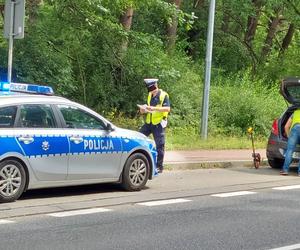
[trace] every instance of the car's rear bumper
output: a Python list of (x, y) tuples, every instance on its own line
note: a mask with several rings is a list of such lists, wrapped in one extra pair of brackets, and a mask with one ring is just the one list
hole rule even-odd
[[(266, 150), (266, 155), (268, 159), (284, 159), (287, 146), (287, 139), (281, 139), (277, 136), (271, 134), (269, 138)], [(297, 145), (293, 155), (293, 159), (295, 160), (299, 160), (300, 158), (300, 145)]]

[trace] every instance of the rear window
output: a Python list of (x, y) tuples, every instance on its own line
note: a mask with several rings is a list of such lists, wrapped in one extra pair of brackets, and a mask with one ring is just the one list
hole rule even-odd
[(9, 128), (14, 126), (15, 119), (17, 110), (17, 107), (15, 106), (12, 106), (8, 107), (1, 107), (0, 110), (0, 128)]
[(296, 101), (300, 100), (300, 88), (299, 84), (297, 85), (291, 85), (286, 87), (287, 93), (288, 96), (292, 97), (293, 100)]
[(300, 104), (300, 79), (291, 77), (292, 78), (287, 78), (282, 81), (280, 91), (284, 98), (290, 103), (295, 105), (296, 104)]

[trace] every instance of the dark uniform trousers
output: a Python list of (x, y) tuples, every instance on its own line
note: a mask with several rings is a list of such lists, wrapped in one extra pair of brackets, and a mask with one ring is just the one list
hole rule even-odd
[(156, 146), (157, 152), (157, 167), (162, 170), (163, 169), (163, 165), (165, 142), (165, 127), (164, 129), (160, 123), (156, 125), (150, 124), (144, 124), (139, 131), (148, 137), (151, 133), (153, 135)]

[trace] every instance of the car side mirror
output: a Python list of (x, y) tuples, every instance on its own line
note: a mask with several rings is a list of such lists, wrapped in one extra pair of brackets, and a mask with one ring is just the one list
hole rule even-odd
[(110, 123), (107, 123), (106, 129), (109, 131), (114, 131), (114, 129)]

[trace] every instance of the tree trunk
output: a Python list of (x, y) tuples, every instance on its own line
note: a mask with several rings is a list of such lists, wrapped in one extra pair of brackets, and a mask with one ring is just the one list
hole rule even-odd
[(194, 8), (201, 8), (203, 6), (204, 2), (204, 0), (194, 0), (194, 5), (193, 3)]
[(230, 16), (227, 11), (225, 7), (223, 10), (223, 18), (221, 28), (224, 33), (228, 33), (229, 29), (229, 26)]
[[(128, 47), (128, 36), (126, 35), (122, 40), (120, 46), (119, 51), (116, 55), (118, 58), (117, 63), (113, 65), (112, 73), (114, 80), (114, 84), (122, 83), (122, 79), (123, 71), (121, 62), (124, 57), (125, 57)], [(120, 15), (119, 21), (123, 28), (127, 35), (130, 30), (131, 30), (132, 22), (134, 11), (133, 7), (128, 7), (121, 16)]]
[(268, 27), (267, 32), (268, 32), (265, 40), (264, 45), (261, 52), (261, 60), (263, 61), (267, 56), (270, 52), (272, 48), (273, 43), (273, 39), (274, 39), (279, 26), (281, 22), (280, 11), (279, 9), (276, 13), (276, 16), (271, 17)]
[(133, 13), (134, 11), (132, 7), (128, 8), (120, 18), (120, 22), (124, 28), (126, 30), (124, 31), (129, 31), (131, 29)]
[(4, 21), (4, 12), (5, 6), (6, 5), (2, 4), (0, 6), (0, 12), (3, 19)]
[(252, 4), (254, 5), (255, 10), (255, 14), (254, 16), (250, 16), (248, 17), (247, 28), (245, 35), (244, 40), (247, 44), (251, 45), (254, 39), (258, 24), (259, 18), (260, 17), (262, 4), (261, 0), (252, 0)]
[(31, 24), (35, 23), (37, 17), (37, 13), (38, 11), (39, 5), (43, 4), (43, 0), (27, 0), (26, 6), (28, 10), (29, 22)]
[(288, 48), (289, 46), (292, 41), (295, 31), (295, 26), (292, 22), (289, 26), (289, 28), (287, 32), (287, 33), (284, 38), (280, 49), (279, 56), (283, 55)]
[[(131, 6), (130, 8), (128, 8), (120, 18), (120, 22), (126, 32), (130, 31), (132, 25), (132, 21), (134, 10)], [(126, 53), (128, 46), (128, 39), (127, 37), (122, 41), (121, 48), (121, 54), (124, 55), (122, 54)]]
[(250, 17), (248, 18), (247, 29), (244, 40), (245, 40), (246, 43), (251, 44), (254, 39), (256, 31), (258, 24), (258, 18), (259, 20), (258, 16), (254, 16), (256, 17)]
[[(172, 17), (172, 21), (171, 24), (168, 24), (167, 31), (167, 44), (166, 48), (168, 53), (171, 54), (174, 50), (176, 41), (178, 22), (178, 17), (177, 13)], [(176, 9), (179, 10), (182, 2), (182, 0), (173, 0), (173, 2), (176, 6)]]

